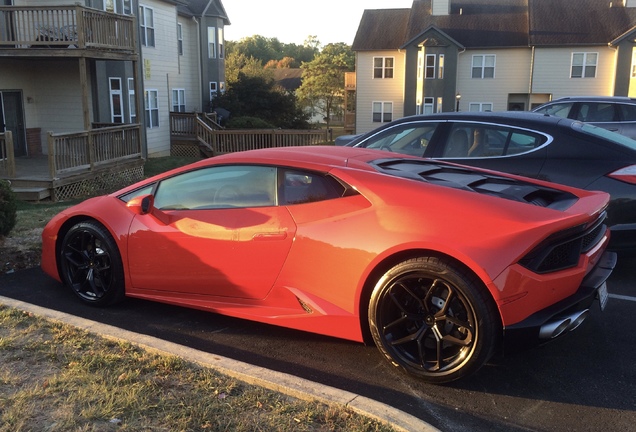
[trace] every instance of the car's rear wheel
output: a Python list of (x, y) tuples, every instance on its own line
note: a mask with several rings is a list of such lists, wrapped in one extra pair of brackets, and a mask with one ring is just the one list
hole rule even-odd
[(369, 305), (369, 322), (372, 335), (378, 348), (393, 365), (432, 383), (443, 383), (455, 380), (475, 372), (492, 356), (500, 332), (494, 304), (477, 279), (448, 260), (436, 257), (419, 257), (402, 262), (387, 271), (375, 286)]
[(108, 230), (98, 223), (90, 221), (78, 223), (70, 228), (63, 239), (59, 255), (61, 274), (64, 283), (69, 286), (78, 297), (86, 303), (97, 306), (106, 306), (123, 300), (125, 293), (122, 260), (116, 244)]

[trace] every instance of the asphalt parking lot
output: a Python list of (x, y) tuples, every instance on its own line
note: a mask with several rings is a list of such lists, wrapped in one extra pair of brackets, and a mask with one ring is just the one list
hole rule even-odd
[(596, 304), (587, 321), (576, 331), (553, 343), (506, 358), (494, 360), (471, 378), (446, 386), (428, 385), (392, 369), (380, 356), (375, 348), (337, 339), (269, 326), (193, 310), (130, 299), (119, 306), (106, 309), (88, 308), (75, 299), (72, 293), (37, 269), (26, 270), (0, 276), (0, 295), (67, 313), (127, 330), (251, 364), (371, 398), (425, 421), (443, 431), (596, 431), (600, 430), (631, 431), (636, 427), (636, 326), (636, 258), (619, 259), (619, 263), (608, 283), (610, 298), (604, 313)]

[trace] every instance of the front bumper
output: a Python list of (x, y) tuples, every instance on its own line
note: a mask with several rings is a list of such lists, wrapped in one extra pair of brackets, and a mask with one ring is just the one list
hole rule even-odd
[[(554, 339), (558, 336), (576, 328), (585, 318), (590, 307), (597, 297), (599, 288), (605, 284), (616, 264), (617, 254), (611, 251), (605, 251), (594, 268), (586, 275), (579, 288), (574, 294), (548, 307), (537, 312), (520, 322), (504, 328), (503, 351), (507, 354), (545, 343)], [(555, 331), (560, 327), (561, 332)]]

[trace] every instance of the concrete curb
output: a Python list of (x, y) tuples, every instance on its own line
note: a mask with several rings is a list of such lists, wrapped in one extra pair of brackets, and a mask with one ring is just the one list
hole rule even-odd
[(0, 296), (0, 303), (10, 307), (32, 313), (45, 318), (65, 323), (101, 336), (124, 340), (147, 349), (178, 356), (206, 367), (212, 368), (222, 373), (250, 384), (261, 386), (302, 400), (316, 400), (329, 404), (338, 404), (349, 408), (360, 414), (388, 424), (398, 430), (409, 432), (413, 431), (424, 432), (440, 432), (436, 428), (417, 418), (387, 405), (354, 393), (348, 392), (283, 373), (270, 370), (239, 361), (208, 353), (146, 335), (139, 334), (75, 316), (6, 297)]

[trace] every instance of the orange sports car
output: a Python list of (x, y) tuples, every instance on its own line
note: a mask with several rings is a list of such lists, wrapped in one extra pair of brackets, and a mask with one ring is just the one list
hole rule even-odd
[(261, 149), (210, 158), (148, 179), (109, 195), (89, 199), (56, 215), (44, 229), (42, 267), (50, 275), (70, 287), (84, 303), (97, 306), (112, 305), (128, 296), (179, 305), (361, 342), (372, 340), (390, 363), (431, 383), (444, 383), (472, 374), (494, 354), (547, 341), (578, 327), (597, 298), (602, 309), (607, 301), (606, 281), (616, 262), (616, 254), (606, 251), (609, 233), (604, 221), (609, 195), (453, 164), (361, 148), (319, 147)]

